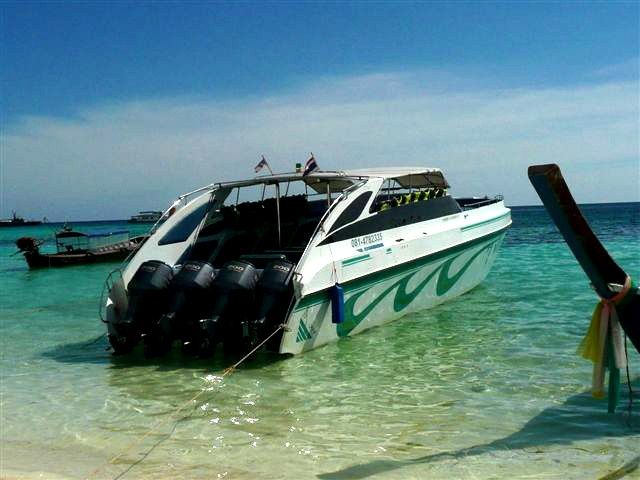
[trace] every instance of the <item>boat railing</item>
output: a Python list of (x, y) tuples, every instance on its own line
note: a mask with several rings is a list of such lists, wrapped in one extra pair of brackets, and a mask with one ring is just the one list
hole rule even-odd
[(122, 275), (123, 273), (121, 268), (118, 268), (111, 271), (105, 280), (100, 297), (99, 304), (99, 311), (98, 311), (100, 319), (103, 323), (107, 323), (106, 314), (107, 299), (108, 299), (110, 295), (114, 285), (116, 281), (122, 281)]
[(181, 200), (186, 199), (192, 195), (203, 191), (215, 189), (219, 184), (213, 183), (211, 184), (210, 184), (187, 193), (183, 194), (178, 197), (178, 200)]
[(504, 199), (503, 195), (497, 195), (493, 197), (475, 198), (461, 198), (455, 199), (459, 204), (463, 210), (469, 210), (474, 209), (502, 201)]
[(197, 193), (205, 191), (212, 191), (219, 187), (219, 184), (210, 184), (179, 196), (177, 198), (161, 215), (153, 224), (149, 230), (149, 235), (151, 235), (174, 213), (186, 206), (189, 201), (189, 197)]

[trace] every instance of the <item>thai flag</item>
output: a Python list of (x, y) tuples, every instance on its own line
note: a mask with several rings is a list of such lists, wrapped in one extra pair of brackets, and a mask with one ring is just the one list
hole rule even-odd
[(264, 156), (263, 155), (260, 161), (254, 168), (255, 173), (257, 173), (265, 167), (272, 173), (271, 169), (269, 165)]
[(308, 175), (314, 171), (318, 170), (319, 168), (313, 155), (312, 153), (311, 156), (306, 163), (304, 169), (302, 177)]

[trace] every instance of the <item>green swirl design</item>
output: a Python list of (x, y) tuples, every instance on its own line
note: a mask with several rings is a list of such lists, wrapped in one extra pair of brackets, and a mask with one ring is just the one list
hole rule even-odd
[(438, 275), (436, 286), (436, 296), (444, 296), (459, 280), (481, 254), (493, 248), (499, 242), (499, 238), (486, 244), (475, 253), (471, 257), (454, 275), (450, 277), (450, 269), (452, 265), (465, 251), (459, 253), (446, 260), (409, 292), (406, 287), (410, 281), (420, 270), (412, 272), (398, 280), (388, 287), (374, 300), (357, 314), (354, 313), (355, 304), (367, 290), (363, 290), (352, 295), (345, 301), (345, 319), (343, 323), (336, 325), (338, 337), (345, 337), (363, 321), (372, 310), (392, 292), (396, 291), (393, 306), (395, 312), (400, 312), (413, 302), (435, 275)]

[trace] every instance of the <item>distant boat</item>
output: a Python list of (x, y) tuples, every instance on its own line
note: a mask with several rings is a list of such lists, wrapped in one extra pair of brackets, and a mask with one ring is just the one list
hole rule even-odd
[(120, 261), (125, 259), (146, 240), (147, 236), (140, 236), (129, 238), (129, 231), (123, 230), (108, 232), (99, 232), (87, 233), (75, 231), (66, 226), (55, 235), (57, 253), (40, 253), (39, 248), (44, 242), (31, 237), (21, 237), (16, 242), (18, 249), (24, 256), (30, 268), (58, 267), (90, 263)]
[(160, 219), (162, 215), (162, 211), (141, 211), (136, 215), (131, 216), (128, 223), (156, 223)]
[(8, 219), (0, 219), (0, 227), (10, 227), (31, 226), (38, 225), (42, 224), (42, 221), (32, 220), (25, 220), (24, 218), (17, 216), (15, 210), (12, 214), (12, 218)]

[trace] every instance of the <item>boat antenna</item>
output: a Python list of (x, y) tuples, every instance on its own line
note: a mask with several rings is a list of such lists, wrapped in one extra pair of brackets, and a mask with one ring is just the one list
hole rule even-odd
[(277, 222), (278, 242), (278, 246), (280, 249), (281, 245), (281, 229), (280, 206), (280, 187), (279, 182), (275, 182), (276, 194), (276, 204)]
[(330, 207), (331, 205), (331, 194), (330, 183), (328, 179), (327, 180), (327, 206)]

